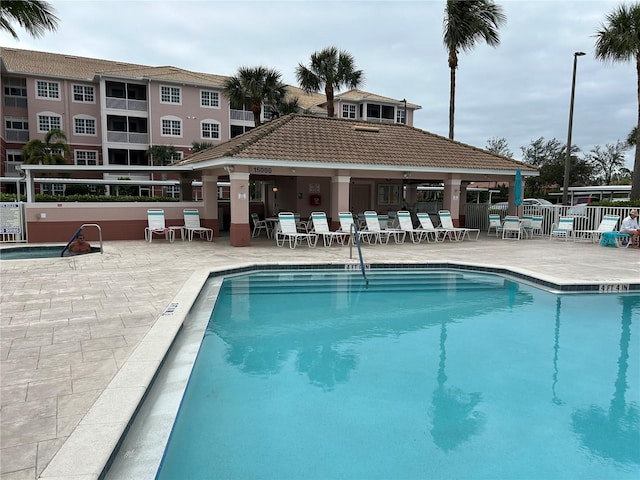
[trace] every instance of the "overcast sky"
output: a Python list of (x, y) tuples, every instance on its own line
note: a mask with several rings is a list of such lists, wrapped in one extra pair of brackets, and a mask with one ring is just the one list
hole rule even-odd
[[(366, 76), (362, 90), (421, 105), (415, 116), (414, 126), (446, 137), (448, 133), (449, 72), (442, 34), (445, 1), (303, 0), (276, 1), (160, 0), (50, 0), (60, 19), (59, 30), (36, 40), (20, 29), (18, 42), (5, 32), (0, 33), (0, 46), (46, 51), (156, 66), (171, 65), (194, 71), (233, 76), (240, 66), (267, 66), (280, 71), (286, 84), (297, 85), (294, 70), (299, 63), (308, 64), (311, 53), (332, 45), (351, 53)], [(594, 58), (595, 33), (620, 1), (558, 0), (497, 0), (507, 17), (507, 24), (500, 29), (501, 45), (495, 49), (480, 43), (472, 52), (460, 54), (457, 80), (455, 140), (483, 148), (491, 137), (505, 137), (515, 158), (521, 158), (521, 147), (540, 137), (567, 141), (573, 53), (580, 50), (587, 54), (578, 59), (572, 142), (586, 152), (597, 146), (625, 140), (637, 121), (636, 75), (633, 63), (603, 63)], [(627, 165), (631, 168), (633, 151), (627, 152)]]

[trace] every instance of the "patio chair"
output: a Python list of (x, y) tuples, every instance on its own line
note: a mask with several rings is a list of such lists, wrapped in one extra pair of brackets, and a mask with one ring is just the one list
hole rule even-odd
[(399, 224), (399, 228), (405, 232), (405, 234), (408, 233), (413, 243), (419, 243), (424, 240), (430, 241), (428, 239), (429, 236), (427, 231), (421, 228), (419, 229), (414, 228), (410, 211), (398, 211), (396, 217)]
[(253, 224), (253, 228), (251, 237), (259, 236), (261, 231), (264, 231), (268, 239), (270, 236), (270, 230), (268, 222), (265, 220), (260, 220), (257, 213), (251, 213), (251, 219)]
[(531, 229), (530, 233), (532, 237), (535, 236), (542, 236), (543, 234), (543, 229), (542, 231), (544, 218), (542, 215), (533, 215), (532, 218), (531, 225)]
[(290, 248), (294, 248), (304, 240), (306, 240), (309, 247), (314, 248), (317, 243), (318, 235), (314, 233), (302, 233), (298, 231), (294, 214), (290, 212), (282, 212), (278, 214), (279, 222), (279, 228), (274, 235), (278, 247), (284, 246), (284, 242), (288, 240)]
[(446, 234), (444, 230), (435, 228), (428, 213), (417, 213), (417, 217), (420, 223), (420, 227), (419, 228), (427, 232), (427, 240), (428, 242), (430, 237), (434, 242), (443, 241)]
[(487, 233), (488, 236), (489, 234), (490, 236), (492, 228), (495, 232), (496, 236), (497, 237), (502, 228), (502, 223), (501, 218), (499, 214), (489, 214), (489, 225)]
[(165, 223), (164, 210), (150, 209), (147, 212), (148, 225), (145, 229), (145, 240), (150, 243), (152, 240), (154, 235), (164, 236), (169, 242), (173, 242), (175, 238), (175, 233), (174, 229), (166, 227)]
[(378, 242), (381, 244), (388, 244), (389, 238), (393, 236), (396, 244), (403, 243), (407, 232), (397, 229), (383, 229), (381, 228), (377, 212), (373, 211), (365, 211), (366, 229), (361, 232), (363, 234), (369, 236), (368, 240), (370, 244)]
[(451, 240), (456, 241), (464, 240), (465, 237), (470, 240), (472, 239), (471, 234), (475, 234), (474, 240), (478, 239), (480, 233), (480, 229), (474, 229), (462, 227), (454, 227), (451, 214), (448, 210), (440, 210), (438, 214), (440, 219), (441, 224), (440, 227), (447, 231), (447, 235)]
[(567, 240), (572, 238), (574, 217), (560, 217), (558, 223), (552, 224), (550, 235), (550, 238), (561, 239)]
[(504, 221), (502, 225), (502, 239), (520, 240), (522, 234), (523, 228), (520, 219), (516, 216), (505, 216)]
[(194, 209), (183, 209), (184, 226), (182, 227), (186, 232), (187, 237), (189, 241), (193, 240), (194, 233), (197, 233), (202, 239), (206, 238), (210, 243), (213, 239), (213, 229), (201, 226), (200, 222), (199, 211)]
[(576, 241), (580, 240), (587, 241), (589, 240), (593, 243), (600, 242), (603, 234), (607, 232), (613, 232), (617, 225), (619, 218), (617, 215), (605, 215), (601, 221), (597, 229), (593, 230), (574, 230), (574, 238)]
[(314, 233), (321, 237), (322, 237), (324, 246), (329, 247), (331, 246), (334, 240), (341, 245), (348, 243), (350, 237), (349, 234), (339, 231), (331, 231), (329, 228), (327, 218), (325, 212), (312, 212), (310, 220), (312, 225), (311, 233)]
[(367, 243), (371, 243), (371, 237), (373, 234), (369, 232), (360, 230), (351, 212), (339, 212), (338, 217), (339, 217), (340, 225), (339, 232), (349, 234), (349, 241), (353, 243), (355, 242), (354, 238), (352, 234), (352, 229), (351, 225), (355, 225), (355, 229), (361, 241), (367, 241)]

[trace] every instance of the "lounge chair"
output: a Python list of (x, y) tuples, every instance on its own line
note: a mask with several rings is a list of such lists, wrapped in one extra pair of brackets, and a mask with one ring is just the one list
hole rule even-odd
[(145, 240), (151, 243), (154, 235), (164, 236), (166, 240), (173, 242), (175, 238), (175, 233), (174, 229), (166, 227), (165, 223), (164, 210), (150, 209), (147, 212), (148, 225), (145, 229)]
[(574, 217), (560, 217), (558, 223), (552, 224), (550, 235), (550, 238), (562, 239), (567, 240), (572, 238)]
[(597, 230), (574, 230), (574, 240), (589, 240), (593, 243), (600, 242), (600, 241), (604, 232), (613, 232), (617, 225), (620, 216), (614, 215), (605, 215), (602, 220)]
[(523, 231), (523, 227), (520, 219), (516, 216), (505, 216), (502, 226), (502, 239), (520, 240)]
[(186, 235), (189, 241), (193, 240), (194, 233), (196, 233), (202, 238), (206, 238), (210, 243), (213, 239), (213, 229), (201, 226), (200, 222), (199, 211), (194, 209), (183, 209), (184, 225), (182, 228), (186, 231)]
[(434, 242), (443, 241), (446, 235), (443, 229), (437, 229), (434, 227), (429, 214), (427, 213), (417, 213), (417, 217), (420, 223), (420, 227), (419, 228), (427, 232), (427, 240), (428, 242), (430, 237)]
[(471, 235), (476, 235), (472, 240), (476, 240), (479, 238), (480, 230), (476, 229), (461, 227), (454, 227), (451, 214), (448, 210), (440, 210), (438, 214), (440, 219), (441, 225), (439, 226), (448, 232), (447, 234), (451, 240), (457, 241), (464, 240), (465, 237), (470, 240), (472, 239)]
[(387, 244), (391, 236), (393, 236), (396, 243), (403, 243), (407, 232), (397, 229), (383, 229), (381, 228), (377, 212), (373, 211), (365, 211), (366, 229), (360, 233), (366, 236), (369, 236), (368, 240), (370, 244), (377, 242), (381, 244)]
[(358, 230), (358, 224), (354, 220), (353, 214), (350, 212), (339, 212), (338, 217), (339, 217), (340, 225), (339, 232), (349, 234), (349, 241), (353, 243), (354, 241), (354, 237), (352, 233), (353, 229), (352, 229), (351, 225), (354, 225), (354, 228), (358, 235), (360, 240), (364, 240), (371, 244), (372, 239), (371, 238), (373, 234), (365, 231)]
[(334, 240), (341, 245), (348, 243), (350, 237), (349, 234), (339, 231), (331, 231), (329, 228), (327, 218), (325, 212), (311, 212), (311, 220), (312, 228), (310, 233), (314, 233), (323, 238), (323, 242), (324, 246), (329, 247), (331, 246)]
[(502, 223), (501, 218), (499, 214), (489, 214), (489, 225), (487, 233), (488, 236), (489, 234), (490, 236), (492, 228), (495, 232), (496, 236), (497, 237), (502, 228)]
[(309, 247), (313, 248), (317, 245), (318, 235), (314, 233), (304, 233), (298, 232), (294, 214), (290, 212), (282, 212), (278, 214), (279, 222), (279, 228), (274, 234), (277, 246), (280, 247), (284, 246), (285, 241), (288, 240), (290, 248), (294, 248), (304, 240), (306, 240)]
[(429, 234), (423, 229), (418, 229), (414, 228), (410, 211), (398, 211), (396, 217), (399, 224), (399, 228), (405, 232), (405, 234), (408, 233), (413, 243), (419, 243), (424, 240), (428, 240)]
[(544, 218), (542, 215), (533, 215), (532, 217), (530, 234), (532, 237), (535, 236), (542, 236), (543, 234), (543, 230), (542, 230)]
[(259, 236), (261, 231), (265, 230), (264, 231), (268, 239), (270, 236), (270, 228), (268, 222), (265, 220), (260, 220), (257, 213), (251, 213), (251, 219), (253, 224), (253, 228), (251, 237)]

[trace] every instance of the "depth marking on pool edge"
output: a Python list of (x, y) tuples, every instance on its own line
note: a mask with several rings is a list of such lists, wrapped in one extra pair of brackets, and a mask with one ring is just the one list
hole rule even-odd
[[(349, 271), (354, 270), (360, 270), (361, 268), (360, 264), (358, 263), (354, 263), (352, 264), (345, 264), (345, 270)], [(365, 270), (370, 270), (370, 266), (369, 264), (365, 264), (364, 266)]]
[(599, 287), (599, 293), (622, 292), (628, 292), (630, 288), (630, 284), (600, 284)]
[(162, 315), (170, 315), (174, 313), (174, 312), (177, 308), (179, 304), (177, 303), (170, 303), (164, 311)]

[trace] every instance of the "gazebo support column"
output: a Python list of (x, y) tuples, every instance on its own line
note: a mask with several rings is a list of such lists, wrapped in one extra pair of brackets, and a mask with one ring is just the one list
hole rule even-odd
[(236, 247), (250, 246), (249, 202), (249, 172), (243, 172), (229, 171), (230, 185), (230, 202), (231, 212), (230, 235), (230, 245)]
[(460, 215), (461, 179), (457, 178), (444, 179), (444, 193), (443, 197), (444, 205), (444, 209), (450, 211), (454, 225), (456, 226), (460, 226)]

